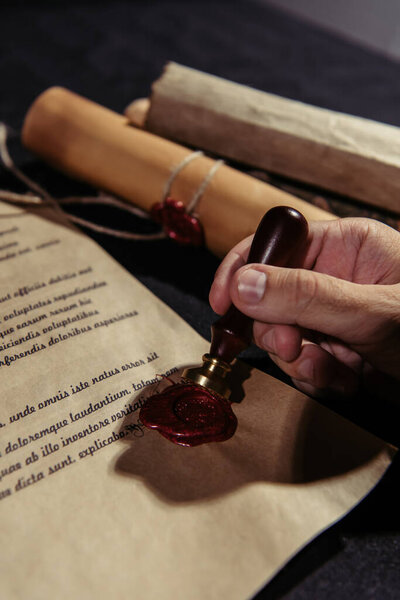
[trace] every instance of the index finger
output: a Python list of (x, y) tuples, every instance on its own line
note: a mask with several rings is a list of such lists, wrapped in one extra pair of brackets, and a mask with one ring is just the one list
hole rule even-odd
[(216, 271), (213, 283), (210, 290), (209, 297), (210, 304), (214, 311), (219, 314), (224, 314), (228, 309), (231, 303), (229, 291), (229, 283), (234, 273), (242, 266), (246, 263), (252, 240), (255, 235), (251, 235), (240, 242), (230, 250), (224, 258)]

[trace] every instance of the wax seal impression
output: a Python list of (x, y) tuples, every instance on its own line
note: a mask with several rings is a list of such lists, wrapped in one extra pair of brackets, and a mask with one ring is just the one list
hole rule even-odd
[(199, 246), (203, 245), (204, 239), (204, 235), (202, 226), (199, 220), (194, 216), (187, 212), (185, 206), (181, 201), (168, 197), (165, 201), (154, 204), (151, 209), (150, 214), (152, 219), (156, 222), (161, 224), (167, 236), (181, 244)]
[(140, 421), (149, 428), (156, 430), (167, 439), (177, 444), (185, 446), (193, 446), (214, 441), (218, 442), (226, 440), (233, 436), (237, 426), (237, 419), (231, 408), (230, 402), (218, 395), (203, 387), (189, 383), (182, 383), (169, 386), (162, 392), (149, 397), (140, 412)]

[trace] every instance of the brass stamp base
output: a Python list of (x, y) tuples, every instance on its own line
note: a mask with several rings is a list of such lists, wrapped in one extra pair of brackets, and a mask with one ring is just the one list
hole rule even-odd
[(230, 399), (231, 391), (226, 378), (231, 371), (231, 366), (223, 360), (205, 353), (203, 357), (203, 366), (195, 367), (185, 369), (182, 374), (183, 378), (188, 379), (194, 383), (217, 393), (226, 399)]

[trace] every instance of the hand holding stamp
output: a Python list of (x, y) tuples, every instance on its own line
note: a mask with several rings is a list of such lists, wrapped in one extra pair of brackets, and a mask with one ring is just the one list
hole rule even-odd
[[(163, 436), (179, 445), (192, 446), (212, 441), (223, 441), (230, 438), (236, 430), (237, 421), (229, 402), (231, 392), (226, 377), (231, 371), (231, 364), (234, 358), (251, 343), (253, 321), (232, 305), (225, 314), (213, 324), (210, 353), (203, 356), (203, 366), (185, 369), (182, 375), (185, 383), (172, 385), (161, 393), (151, 396), (141, 410), (140, 417), (143, 424), (150, 428), (158, 430)], [(284, 266), (307, 240), (308, 228), (307, 221), (297, 210), (283, 206), (273, 208), (266, 213), (260, 223), (254, 236), (247, 262)]]

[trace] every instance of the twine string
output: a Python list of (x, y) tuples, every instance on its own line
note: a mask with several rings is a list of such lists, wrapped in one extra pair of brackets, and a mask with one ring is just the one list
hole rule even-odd
[[(60, 199), (56, 199), (39, 184), (30, 178), (17, 167), (12, 159), (7, 146), (7, 126), (0, 121), (0, 160), (4, 166), (9, 171), (31, 191), (24, 194), (17, 193), (6, 190), (0, 190), (0, 199), (13, 204), (24, 204), (33, 207), (40, 207), (50, 205), (58, 211), (63, 213), (66, 219), (76, 224), (97, 232), (119, 238), (131, 240), (159, 240), (168, 237), (164, 231), (155, 233), (141, 234), (106, 227), (64, 211), (62, 207), (66, 205), (76, 204), (89, 205), (99, 204), (111, 206), (130, 213), (142, 219), (151, 219), (148, 212), (132, 204), (127, 203), (109, 194), (100, 191), (98, 196), (72, 196)], [(186, 209), (187, 214), (193, 214), (206, 188), (220, 166), (224, 164), (224, 160), (216, 160), (212, 167), (195, 192)], [(161, 202), (163, 204), (170, 195), (173, 183), (178, 174), (195, 159), (205, 154), (199, 149), (185, 157), (173, 170), (164, 187)], [(12, 216), (2, 214), (0, 218)]]
[(194, 213), (199, 202), (211, 180), (214, 176), (217, 171), (225, 162), (221, 159), (215, 162), (211, 168), (207, 175), (203, 180), (201, 184), (196, 191), (188, 205), (186, 210), (190, 214)]
[(162, 194), (161, 203), (164, 203), (166, 199), (170, 196), (172, 185), (175, 179), (180, 172), (189, 164), (194, 160), (204, 155), (204, 152), (200, 151), (195, 151), (187, 156), (174, 168), (165, 184), (164, 189)]
[[(15, 177), (26, 185), (26, 187), (32, 191), (37, 193), (39, 198), (44, 199), (53, 205), (57, 205), (56, 201), (47, 191), (34, 181), (32, 180), (17, 167), (11, 157), (8, 150), (7, 143), (8, 132), (7, 127), (4, 123), (0, 122), (0, 158), (4, 165)], [(37, 203), (37, 196), (36, 199), (36, 204)]]

